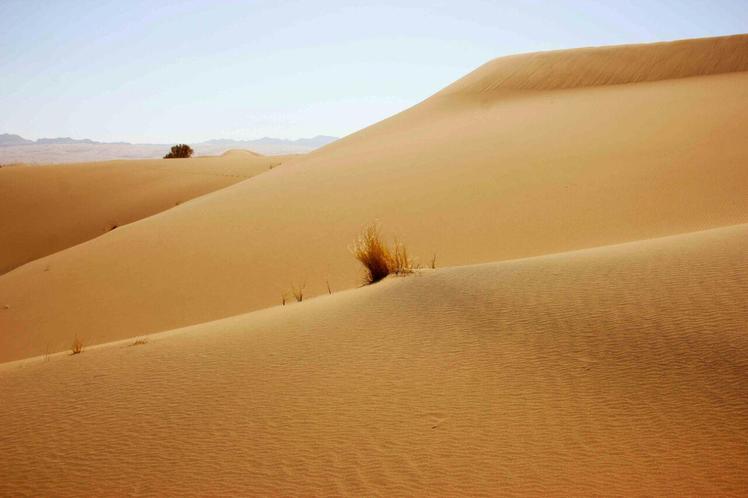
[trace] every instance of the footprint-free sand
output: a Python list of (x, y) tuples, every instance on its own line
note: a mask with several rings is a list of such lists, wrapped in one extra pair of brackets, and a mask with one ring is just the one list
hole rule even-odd
[[(748, 495), (748, 35), (621, 47), (588, 48), (495, 59), (417, 106), (302, 157), (224, 185), (204, 183), (198, 189), (187, 176), (205, 176), (200, 161), (189, 159), (149, 187), (154, 196), (137, 203), (135, 174), (122, 189), (100, 190), (92, 182), (86, 195), (101, 200), (123, 194), (116, 204), (131, 217), (115, 230), (103, 232), (110, 219), (108, 208), (90, 209), (90, 217), (4, 210), (1, 226), (25, 227), (38, 236), (12, 250), (0, 246), (2, 261), (34, 258), (0, 276), (0, 495), (162, 495), (312, 496), (672, 495)], [(379, 220), (387, 239), (397, 236), (426, 267), (436, 253), (436, 268), (361, 288), (361, 271), (349, 248), (362, 226)], [(44, 216), (59, 215), (61, 234), (72, 218), (89, 225), (75, 240), (58, 246), (44, 245)], [(54, 185), (66, 168), (97, 171), (115, 166), (56, 166), (61, 174), (33, 180), (54, 205)], [(305, 284), (304, 302), (280, 305), (291, 289)], [(70, 355), (68, 346), (77, 335), (87, 345), (82, 354)], [(23, 192), (0, 170), (0, 189)], [(172, 207), (161, 203), (192, 191), (192, 200)], [(249, 157), (236, 156), (237, 175)]]

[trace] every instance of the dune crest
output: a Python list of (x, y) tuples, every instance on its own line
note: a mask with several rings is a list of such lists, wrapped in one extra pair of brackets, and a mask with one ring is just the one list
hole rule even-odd
[(646, 44), (597, 47), (531, 53), (496, 58), (441, 91), (438, 95), (478, 96), (504, 90), (552, 90), (656, 81), (748, 71), (748, 35), (737, 35), (728, 37), (708, 38)]
[(262, 157), (262, 155), (253, 151), (244, 149), (231, 149), (221, 154), (221, 157), (231, 157), (235, 158), (246, 157)]

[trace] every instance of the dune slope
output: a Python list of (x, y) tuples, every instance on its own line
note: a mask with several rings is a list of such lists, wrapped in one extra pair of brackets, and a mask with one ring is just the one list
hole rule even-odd
[(112, 344), (74, 356), (65, 355), (5, 364), (0, 369), (0, 440), (4, 449), (0, 494), (111, 495), (302, 495), (407, 496), (586, 495), (745, 495), (748, 491), (748, 307), (744, 304), (748, 289), (748, 224), (685, 235), (534, 258), (432, 271), (283, 307), (273, 308), (153, 337), (144, 345)]
[[(671, 45), (655, 44), (635, 48), (659, 61), (654, 74), (631, 83), (500, 92), (487, 97), (479, 84), (471, 95), (442, 92), (411, 109), (277, 169), (27, 265), (0, 276), (0, 328), (0, 362), (66, 348), (76, 333), (95, 343), (198, 323), (278, 304), (291, 285), (306, 283), (307, 296), (325, 293), (327, 280), (335, 291), (357, 285), (361, 273), (347, 249), (362, 226), (378, 218), (390, 235), (397, 235), (425, 262), (436, 252), (439, 266), (469, 264), (559, 252), (748, 222), (748, 77), (742, 58), (735, 55), (745, 44), (746, 36), (685, 42), (695, 65), (684, 78), (680, 58), (669, 58)], [(595, 72), (606, 63), (614, 73), (630, 61), (615, 55), (631, 47), (613, 47), (595, 56)], [(545, 60), (563, 62), (578, 51), (545, 54)], [(633, 72), (654, 71), (649, 64)]]
[(238, 182), (262, 172), (285, 160), (286, 156), (272, 157), (261, 156), (247, 151), (231, 151), (220, 157), (164, 160), (139, 160), (73, 164), (61, 166), (19, 166), (0, 169), (0, 231), (4, 241), (0, 249), (0, 275), (27, 262), (58, 251), (98, 236), (112, 229), (167, 209), (193, 198)]

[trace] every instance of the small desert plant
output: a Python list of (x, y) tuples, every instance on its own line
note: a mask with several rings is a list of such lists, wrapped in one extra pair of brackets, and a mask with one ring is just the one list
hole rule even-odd
[(164, 159), (175, 158), (187, 158), (191, 157), (194, 151), (189, 145), (185, 144), (179, 144), (171, 147), (171, 152), (164, 156)]
[(331, 287), (328, 279), (327, 281), (326, 279), (326, 285), (328, 292), (328, 294), (332, 295)]
[(76, 335), (74, 340), (71, 346), (71, 350), (73, 355), (81, 353), (83, 350), (83, 341)]
[(144, 345), (147, 344), (147, 338), (138, 338), (140, 339), (136, 339), (131, 345), (132, 346)]
[(436, 261), (437, 257), (436, 253), (434, 253), (431, 260), (430, 264), (430, 268), (433, 269), (437, 268), (436, 267)]
[(383, 279), (390, 274), (402, 274), (411, 273), (415, 267), (412, 261), (408, 256), (406, 247), (396, 240), (391, 250), (382, 240), (379, 227), (376, 223), (364, 228), (352, 249), (354, 256), (366, 269), (365, 284), (373, 284)]
[(292, 285), (292, 293), (296, 301), (299, 302), (303, 301), (303, 292), (306, 284), (303, 284), (299, 286)]
[(396, 240), (391, 252), (392, 256), (391, 273), (398, 274), (412, 273), (415, 267), (416, 267), (413, 262), (408, 256), (406, 247), (400, 242)]

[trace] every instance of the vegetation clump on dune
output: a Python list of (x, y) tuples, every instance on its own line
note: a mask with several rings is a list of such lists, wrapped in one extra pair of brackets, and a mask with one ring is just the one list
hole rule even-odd
[(396, 240), (391, 248), (383, 242), (378, 224), (374, 223), (364, 228), (358, 239), (354, 244), (352, 251), (355, 257), (364, 267), (366, 271), (364, 282), (365, 285), (376, 283), (391, 274), (411, 274), (416, 267), (409, 257), (405, 246)]
[(189, 145), (185, 144), (179, 144), (171, 147), (171, 152), (164, 156), (164, 159), (177, 158), (187, 158), (191, 157), (194, 151)]
[(292, 293), (294, 297), (297, 302), (303, 302), (304, 290), (306, 284), (305, 283), (298, 286), (294, 285), (292, 285)]
[(83, 350), (83, 341), (76, 335), (73, 342), (71, 346), (71, 354), (75, 355), (81, 353)]

